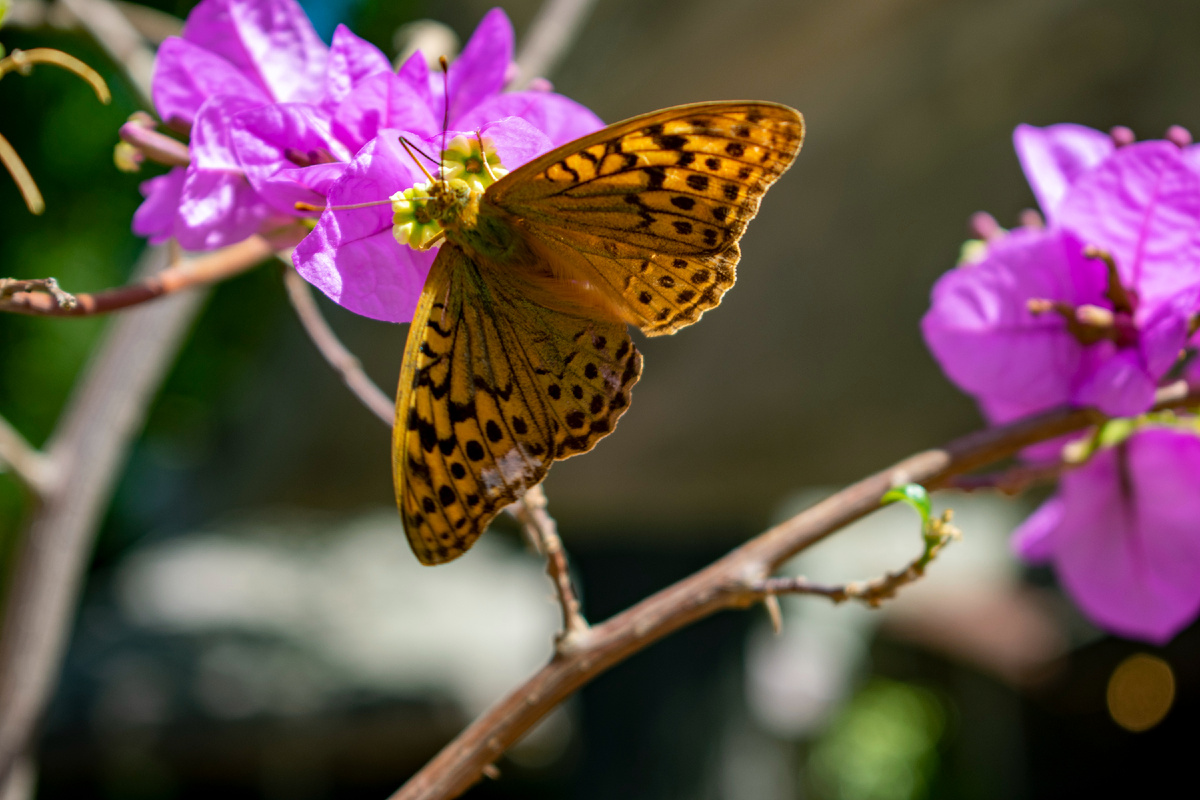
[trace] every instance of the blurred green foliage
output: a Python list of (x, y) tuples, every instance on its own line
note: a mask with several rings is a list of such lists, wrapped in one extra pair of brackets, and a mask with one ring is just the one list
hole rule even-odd
[(810, 758), (812, 778), (818, 797), (842, 800), (917, 800), (926, 797), (939, 763), (937, 748), (946, 726), (946, 713), (936, 697), (925, 688), (876, 677), (845, 706), (813, 748)]

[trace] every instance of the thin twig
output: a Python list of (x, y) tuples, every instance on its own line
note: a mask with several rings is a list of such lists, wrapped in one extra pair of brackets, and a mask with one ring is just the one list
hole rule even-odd
[(84, 62), (64, 52), (50, 48), (37, 48), (26, 51), (15, 49), (7, 56), (0, 60), (0, 77), (9, 72), (17, 72), (27, 76), (34, 64), (54, 65), (73, 73), (87, 82), (93, 89), (101, 103), (108, 104), (111, 100), (111, 95), (106, 83), (97, 72)]
[[(5, 777), (26, 748), (57, 680), (93, 539), (131, 444), (140, 429), (148, 407), (206, 295), (201, 291), (177, 293), (161, 302), (134, 309), (116, 318), (93, 356), (44, 452), (59, 477), (33, 512), (16, 548), (0, 628), (0, 777), (0, 787), (13, 785)], [(166, 262), (166, 248), (151, 249), (143, 261), (150, 268), (159, 268)]]
[[(180, 34), (184, 21), (172, 15), (134, 2), (119, 1), (114, 4), (143, 38), (156, 45), (169, 36)], [(32, 29), (51, 25), (57, 27), (73, 27), (78, 21), (58, 4), (42, 0), (12, 0), (10, 15), (4, 26)]]
[(567, 556), (561, 540), (558, 535), (556, 522), (547, 511), (547, 500), (541, 485), (536, 485), (527, 491), (522, 501), (510, 507), (511, 512), (537, 542), (540, 550), (547, 558), (547, 573), (554, 584), (563, 615), (563, 629), (556, 638), (556, 651), (562, 653), (568, 652), (583, 643), (590, 628), (581, 611), (581, 606), (571, 581)]
[(56, 307), (60, 309), (74, 309), (78, 303), (76, 298), (60, 288), (55, 278), (50, 277), (41, 279), (18, 279), (0, 278), (0, 304), (18, 293), (28, 293), (39, 292), (47, 294), (52, 298)]
[[(395, 414), (394, 403), (366, 374), (358, 358), (353, 355), (338, 338), (323, 316), (308, 283), (294, 270), (288, 269), (284, 275), (284, 283), (290, 300), (302, 325), (323, 357), (341, 376), (345, 384), (361, 402), (387, 425), (393, 425)], [(588, 625), (580, 610), (580, 604), (570, 580), (568, 559), (555, 522), (546, 509), (548, 503), (541, 486), (535, 486), (508, 509), (519, 522), (547, 559), (547, 573), (552, 581), (563, 612), (563, 630), (556, 639), (557, 649), (571, 648), (588, 630)]]
[(26, 487), (36, 495), (41, 496), (48, 494), (54, 483), (54, 471), (48, 458), (26, 441), (14, 427), (0, 415), (0, 472), (7, 467)]
[(288, 268), (284, 274), (284, 281), (288, 296), (302, 325), (322, 356), (341, 376), (345, 384), (364, 405), (390, 427), (393, 423), (395, 415), (395, 403), (366, 375), (359, 360), (340, 341), (322, 314), (307, 282), (295, 270)]
[(511, 85), (512, 89), (525, 89), (534, 78), (551, 74), (574, 41), (595, 4), (595, 0), (548, 0), (541, 7), (522, 43), (517, 59), (518, 73)]
[(33, 178), (19, 155), (6, 138), (0, 135), (0, 160), (15, 182), (31, 214), (40, 215), (45, 209), (44, 199)]
[(949, 542), (959, 537), (959, 530), (950, 524), (951, 513), (948, 509), (942, 517), (930, 520), (931, 531), (924, 535), (925, 546), (922, 553), (901, 570), (893, 571), (874, 579), (832, 586), (813, 583), (803, 576), (768, 577), (752, 588), (763, 596), (764, 602), (781, 594), (796, 594), (824, 596), (836, 604), (852, 599), (860, 601), (872, 608), (879, 608), (884, 601), (894, 598), (901, 588), (917, 581), (923, 577), (929, 564), (936, 558)]
[(73, 293), (74, 305), (64, 305), (52, 296), (40, 292), (18, 291), (7, 297), (0, 295), (0, 311), (39, 316), (80, 317), (106, 313), (136, 305), (190, 288), (227, 279), (246, 271), (274, 254), (272, 243), (260, 236), (254, 236), (232, 246), (189, 260), (124, 286), (92, 294), (84, 293)]
[(147, 108), (151, 107), (151, 81), (153, 73), (155, 53), (116, 5), (108, 0), (59, 0), (60, 4), (67, 9), (104, 49), (130, 80), (140, 100), (140, 104)]
[[(1009, 457), (1028, 446), (1097, 424), (1105, 418), (1094, 410), (1062, 408), (963, 437), (940, 449), (919, 453), (841, 491), (743, 545), (710, 566), (644, 600), (602, 624), (593, 626), (582, 644), (568, 653), (558, 653), (548, 664), (480, 716), (392, 796), (390, 800), (447, 800), (461, 794), (479, 779), (485, 765), (494, 763), (506, 750), (557, 705), (602, 672), (671, 633), (720, 610), (742, 608), (763, 601), (762, 583), (791, 557), (844, 526), (878, 509), (885, 493), (907, 483), (921, 483), (929, 489), (942, 488), (951, 477)], [(1200, 391), (1190, 392), (1178, 383), (1159, 392), (1159, 408), (1176, 407), (1200, 401)]]

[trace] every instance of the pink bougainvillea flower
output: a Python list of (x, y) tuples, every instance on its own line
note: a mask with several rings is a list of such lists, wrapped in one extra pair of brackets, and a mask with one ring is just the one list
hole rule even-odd
[(1054, 209), (1055, 223), (1045, 230), (1022, 229), (989, 245), (982, 261), (950, 271), (934, 287), (932, 305), (921, 324), (926, 342), (949, 377), (979, 401), (986, 411), (1017, 416), (1063, 403), (1096, 407), (1110, 416), (1136, 415), (1151, 408), (1156, 387), (1173, 367), (1187, 339), (1189, 321), (1200, 305), (1200, 178), (1185, 164), (1178, 146), (1163, 140), (1127, 145), (1073, 179)]
[(1098, 164), (1114, 151), (1115, 145), (1110, 135), (1081, 125), (1065, 123), (1040, 128), (1024, 124), (1017, 127), (1013, 136), (1014, 146), (1026, 177), (1047, 220), (1053, 221), (1058, 207), (1066, 195), (1069, 188), (1080, 175)]
[(1088, 616), (1105, 629), (1124, 636), (1160, 643), (1166, 642), (1200, 613), (1200, 466), (1200, 438), (1193, 430), (1151, 427), (1137, 431), (1121, 444), (1099, 450), (1086, 464), (1064, 475), (1059, 491), (1018, 529), (1013, 538), (1014, 548), (1026, 561), (1051, 563), (1065, 589)]
[[(463, 51), (445, 73), (431, 73), (422, 59), (409, 60), (397, 74), (375, 75), (355, 86), (334, 114), (333, 131), (338, 140), (348, 143), (374, 137), (359, 153), (344, 174), (325, 187), (328, 205), (315, 229), (295, 248), (293, 259), (298, 272), (336, 302), (357, 313), (384, 321), (410, 321), (434, 254), (399, 243), (393, 234), (393, 212), (389, 205), (351, 209), (338, 207), (388, 199), (426, 179), (399, 143), (400, 135), (434, 155), (458, 135), (470, 142), (478, 133), (498, 157), (501, 167), (508, 172), (553, 147), (599, 129), (603, 124), (591, 111), (569, 99), (547, 90), (500, 93), (512, 71), (513, 30), (505, 14), (497, 8), (486, 14)], [(443, 116), (448, 117), (450, 130), (443, 134)]]
[[(417, 250), (398, 242), (393, 233), (394, 214), (392, 205), (386, 203), (362, 208), (343, 208), (374, 200), (386, 200), (426, 179), (400, 142), (401, 137), (418, 143), (426, 152), (438, 152), (443, 136), (439, 133), (422, 141), (415, 133), (385, 130), (358, 154), (343, 175), (333, 183), (327, 194), (328, 205), (315, 228), (294, 250), (293, 259), (297, 272), (339, 304), (356, 313), (385, 321), (402, 322), (411, 320), (421, 289), (437, 251)], [(550, 138), (521, 118), (511, 117), (482, 126), (478, 135), (505, 170), (511, 170), (551, 148)], [(475, 140), (476, 131), (446, 133), (447, 142), (459, 137), (468, 142)]]
[(504, 12), (498, 8), (487, 12), (458, 58), (450, 64), (447, 74), (429, 70), (421, 57), (413, 56), (397, 74), (377, 74), (361, 82), (336, 109), (334, 128), (340, 139), (348, 144), (369, 142), (382, 128), (404, 130), (426, 138), (442, 131), (444, 116), (449, 130), (473, 130), (500, 119), (518, 116), (545, 134), (555, 147), (598, 129), (604, 124), (590, 110), (568, 98), (550, 91), (502, 92), (511, 70), (514, 39), (512, 26)]
[[(347, 161), (352, 151), (331, 137), (331, 113), (361, 80), (391, 71), (385, 55), (341, 26), (335, 33), (331, 50), (318, 38), (304, 13), (293, 0), (203, 0), (190, 14), (180, 37), (169, 37), (160, 48), (152, 88), (156, 108), (168, 126), (191, 133), (190, 166), (174, 168), (169, 180), (152, 179), (141, 186), (147, 199), (134, 218), (134, 231), (157, 243), (173, 236), (189, 249), (207, 249), (235, 242), (253, 233), (286, 223), (298, 213), (283, 202), (289, 191), (276, 176), (279, 171), (331, 160)], [(261, 109), (287, 104), (292, 111), (272, 114)], [(295, 196), (320, 200), (310, 192), (298, 190)], [(280, 159), (268, 164), (271, 153)]]

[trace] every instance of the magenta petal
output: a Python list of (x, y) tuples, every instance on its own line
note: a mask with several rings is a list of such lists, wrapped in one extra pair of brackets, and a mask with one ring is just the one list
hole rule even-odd
[[(439, 103), (438, 108), (434, 110), (434, 101), (431, 91), (431, 84), (428, 66), (424, 56), (421, 52), (414, 52), (397, 71), (397, 76), (416, 92), (420, 104), (431, 111), (443, 111)], [(441, 117), (437, 116), (439, 129)]]
[(328, 50), (313, 29), (306, 15), (294, 0), (204, 0), (189, 13), (183, 34), (184, 38), (224, 58), (245, 75), (258, 83), (277, 101), (318, 101), (324, 89), (324, 77)]
[(321, 205), (320, 197), (279, 173), (299, 165), (331, 160), (348, 161), (351, 154), (332, 137), (328, 115), (315, 106), (298, 103), (288, 103), (260, 107), (237, 115), (233, 122), (232, 136), (238, 159), (250, 183), (266, 202), (282, 213), (294, 213), (297, 202)]
[(391, 74), (391, 66), (386, 56), (375, 46), (355, 35), (345, 25), (339, 25), (335, 31), (329, 55), (323, 106), (331, 110), (347, 96), (355, 86), (368, 77), (378, 74)]
[(1074, 289), (1064, 251), (1071, 241), (1053, 233), (1014, 234), (992, 248), (983, 263), (957, 268), (942, 276), (934, 287), (931, 307), (921, 322), (926, 342), (948, 376), (966, 392), (1033, 411), (1064, 403), (1068, 400), (1070, 380), (1079, 363), (1081, 346), (1066, 333), (1063, 321), (1054, 314), (1032, 315), (1026, 306), (1030, 298), (1073, 301)]
[(1151, 429), (1134, 434), (1123, 446), (1100, 451), (1083, 467), (1068, 474), (1061, 485), (1065, 508), (1062, 525), (1054, 532), (1054, 557), (1059, 578), (1082, 609), (1100, 625), (1121, 635), (1163, 643), (1192, 621), (1200, 609), (1200, 489), (1200, 438), (1177, 430)]
[(236, 243), (256, 233), (272, 215), (271, 209), (260, 200), (243, 175), (199, 169), (193, 165), (189, 167), (181, 199), (176, 237), (182, 247), (191, 250), (207, 250)]
[(355, 87), (337, 109), (333, 119), (333, 134), (352, 151), (356, 152), (385, 128), (395, 128), (419, 133), (423, 138), (441, 130), (441, 120), (435, 118), (417, 90), (408, 82), (396, 75), (389, 73), (369, 76)]
[[(460, 55), (451, 65), (447, 76), (450, 96), (449, 114), (451, 127), (462, 128), (457, 121), (485, 99), (502, 91), (508, 66), (512, 62), (514, 34), (511, 24), (503, 10), (495, 7), (484, 16)], [(439, 88), (440, 76), (434, 76), (433, 98), (436, 105), (441, 100)]]
[(520, 117), (548, 136), (552, 146), (556, 147), (602, 128), (604, 123), (587, 108), (561, 95), (545, 92), (526, 91), (500, 94), (485, 100), (456, 122), (456, 127), (467, 130), (473, 130), (490, 121), (510, 117)]
[[(391, 232), (392, 212), (389, 204), (355, 209), (326, 209), (314, 231), (296, 247), (293, 259), (299, 273), (333, 300), (357, 313), (386, 321), (401, 322), (410, 320), (434, 254), (414, 251), (395, 242)], [(401, 134), (415, 139), (412, 134), (388, 130), (364, 147), (342, 176), (329, 190), (328, 199), (331, 207), (384, 199), (414, 184), (414, 167), (398, 143)]]
[(1149, 411), (1154, 403), (1156, 381), (1147, 373), (1137, 350), (1120, 350), (1102, 362), (1096, 369), (1085, 374), (1080, 384), (1072, 394), (1071, 401), (1074, 405), (1094, 407), (1110, 417), (1132, 416)]
[(321, 223), (297, 246), (292, 256), (298, 273), (333, 300), (353, 312), (382, 321), (395, 322), (411, 322), (426, 277), (437, 251), (420, 252), (397, 243), (390, 230), (332, 247), (328, 244), (326, 228)]
[(1065, 506), (1061, 498), (1055, 495), (1041, 506), (1014, 531), (1010, 544), (1015, 553), (1024, 560), (1032, 564), (1040, 564), (1048, 562), (1053, 556), (1053, 533), (1062, 523)]
[(1192, 307), (1190, 302), (1181, 305), (1163, 304), (1150, 310), (1145, 319), (1139, 321), (1141, 360), (1150, 376), (1156, 380), (1163, 378), (1175, 365), (1187, 341), (1189, 320), (1188, 310)]
[(182, 191), (186, 176), (186, 169), (177, 166), (165, 174), (148, 180), (142, 183), (139, 188), (145, 199), (133, 216), (132, 229), (135, 234), (148, 237), (150, 244), (159, 244), (169, 239), (173, 234)]
[[(344, 174), (329, 190), (327, 197), (329, 205), (342, 206), (386, 200), (396, 193), (412, 186), (424, 178), (399, 143), (400, 137), (415, 138), (412, 133), (388, 130), (364, 147), (347, 168)], [(326, 211), (324, 215), (332, 217), (340, 234), (331, 240), (336, 243), (369, 236), (382, 230), (391, 230), (393, 213), (388, 203), (363, 208)]]
[(276, 177), (284, 180), (293, 182), (323, 197), (327, 196), (335, 182), (342, 177), (350, 165), (346, 162), (335, 162), (324, 164), (316, 164), (311, 166), (280, 170)]
[(1115, 149), (1112, 140), (1107, 134), (1083, 126), (1067, 123), (1040, 128), (1028, 125), (1019, 125), (1014, 132), (1014, 145), (1027, 179), (1046, 218), (1052, 220), (1068, 189), (1081, 174), (1098, 164)]
[(220, 95), (206, 102), (200, 109), (190, 135), (189, 152), (193, 166), (206, 169), (241, 172), (242, 167), (234, 148), (232, 129), (233, 119), (238, 113), (265, 105), (259, 101), (231, 95)]
[(152, 83), (153, 102), (161, 118), (168, 124), (176, 127), (191, 126), (199, 109), (206, 100), (217, 95), (229, 95), (265, 103), (270, 99), (258, 85), (233, 67), (228, 61), (192, 43), (176, 37), (168, 37), (158, 50)]
[(1092, 244), (1107, 250), (1114, 256), (1124, 284), (1137, 289), (1143, 303), (1156, 304), (1186, 292), (1193, 292), (1200, 283), (1200, 179), (1182, 160), (1178, 146), (1164, 141), (1148, 141), (1125, 146), (1076, 181), (1058, 211), (1059, 224), (1075, 233), (1084, 244)]
[(552, 148), (552, 143), (545, 134), (522, 119), (515, 116), (484, 125), (479, 133), (485, 138), (490, 140), (504, 167), (510, 171), (522, 165)]

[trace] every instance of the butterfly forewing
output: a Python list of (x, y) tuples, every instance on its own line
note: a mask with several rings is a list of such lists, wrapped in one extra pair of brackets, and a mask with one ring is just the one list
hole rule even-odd
[(640, 374), (641, 359), (623, 324), (562, 313), (531, 302), (512, 280), (511, 267), (471, 258), (452, 242), (444, 245), (431, 271), (410, 333), (401, 378), (393, 454), (397, 499), (411, 545), (422, 563), (435, 564), (453, 559), (470, 547), (496, 513), (543, 479), (551, 463), (589, 449), (612, 428), (629, 403), (629, 390)]
[(803, 120), (795, 110), (775, 104), (729, 102), (676, 107), (622, 122), (544, 155), (495, 183), (485, 194), (483, 213), (498, 214), (523, 230), (532, 250), (604, 292), (625, 318), (650, 335), (670, 333), (698, 319), (733, 284), (738, 254), (737, 241), (757, 211), (762, 194), (793, 162), (803, 139)]

